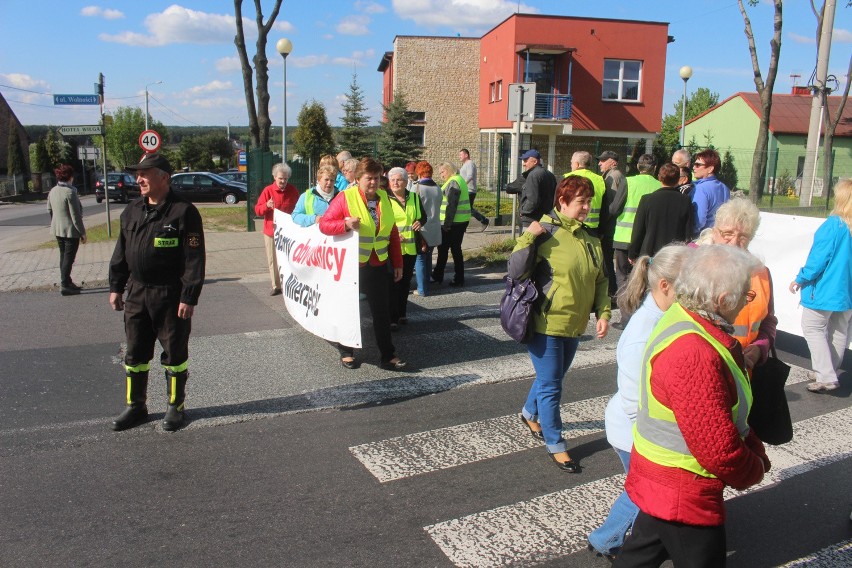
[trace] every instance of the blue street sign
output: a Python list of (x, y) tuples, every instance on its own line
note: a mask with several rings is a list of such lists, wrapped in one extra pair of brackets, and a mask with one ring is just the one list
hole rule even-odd
[(247, 161), (246, 152), (241, 150), (238, 154), (238, 165), (241, 166), (245, 166), (247, 165)]
[(94, 94), (91, 95), (87, 94), (61, 94), (57, 95), (53, 95), (54, 101), (54, 105), (99, 105), (99, 96)]

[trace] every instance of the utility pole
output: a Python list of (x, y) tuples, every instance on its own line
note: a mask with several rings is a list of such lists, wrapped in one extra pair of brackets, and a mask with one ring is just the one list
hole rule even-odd
[(101, 126), (102, 148), (102, 158), (104, 182), (104, 200), (106, 212), (107, 229), (108, 237), (112, 238), (110, 214), (110, 203), (108, 189), (108, 183), (106, 149), (106, 125), (104, 111), (104, 77), (103, 73), (99, 73), (99, 80), (96, 86), (96, 92), (99, 96)]
[[(836, 0), (825, 0), (819, 42), (815, 80), (812, 86), (813, 95), (805, 157), (800, 194), (800, 206), (810, 206), (815, 183), (823, 113), (829, 110), (822, 105), (827, 103), (826, 84), (831, 45), (832, 31), (836, 8)], [(830, 179), (823, 182), (830, 184)]]

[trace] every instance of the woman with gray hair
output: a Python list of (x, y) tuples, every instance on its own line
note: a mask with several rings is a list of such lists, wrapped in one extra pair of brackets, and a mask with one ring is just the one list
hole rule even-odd
[(293, 185), (288, 183), (291, 173), (291, 168), (285, 163), (277, 163), (272, 168), (273, 182), (262, 191), (255, 205), (255, 214), (264, 218), (264, 226), (263, 231), (266, 255), (272, 287), (269, 295), (274, 296), (282, 293), (280, 275), (277, 263), (274, 239), (274, 210), (279, 210), (288, 213), (292, 213), (299, 199), (299, 192)]
[(676, 566), (724, 566), (726, 561), (724, 490), (727, 485), (739, 490), (758, 484), (771, 466), (762, 443), (749, 428), (747, 420), (752, 397), (740, 343), (730, 335), (736, 316), (748, 302), (751, 275), (763, 266), (754, 256), (736, 247), (709, 245), (697, 248), (684, 263), (675, 286), (677, 302), (668, 309), (653, 330), (644, 353), (637, 414), (629, 472), (625, 486), (631, 500), (640, 508), (632, 530), (613, 566), (659, 565), (669, 557)]
[(398, 330), (398, 324), (407, 324), (407, 309), (408, 297), (420, 240), (420, 232), (426, 221), (426, 215), (417, 193), (412, 192), (407, 189), (407, 171), (400, 167), (394, 167), (388, 172), (389, 188), (388, 195), (392, 208), (396, 225), (400, 236), (400, 243), (403, 261), (402, 278), (398, 281), (392, 283), (389, 297), (390, 307), (391, 330)]

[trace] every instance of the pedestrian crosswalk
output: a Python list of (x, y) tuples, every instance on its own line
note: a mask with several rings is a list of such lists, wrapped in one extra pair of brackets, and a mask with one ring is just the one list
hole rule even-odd
[[(431, 524), (422, 528), (454, 566), (476, 568), (516, 565), (530, 566), (557, 560), (586, 548), (588, 533), (605, 520), (611, 505), (622, 489), (625, 475), (621, 473), (522, 501)], [(540, 447), (540, 443), (531, 438), (515, 413), (468, 423), (400, 436), (350, 447), (350, 452), (381, 483), (388, 484), (411, 477), (425, 475)], [(850, 457), (852, 442), (852, 408), (845, 408), (795, 422), (794, 441), (782, 446), (766, 446), (773, 467), (760, 484), (743, 492), (726, 490), (726, 499), (734, 499), (776, 485), (794, 477)], [(604, 432), (603, 416), (609, 395), (563, 404), (564, 436), (568, 439)], [(844, 542), (814, 553), (811, 558), (794, 561), (790, 566), (829, 566), (852, 565), (852, 544)], [(793, 366), (787, 386), (807, 381), (806, 370)], [(580, 366), (592, 364), (581, 357)]]

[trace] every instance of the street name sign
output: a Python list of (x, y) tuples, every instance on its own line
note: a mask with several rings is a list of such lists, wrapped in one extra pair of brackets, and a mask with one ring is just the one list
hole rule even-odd
[(53, 94), (54, 105), (98, 105), (100, 102), (99, 95), (95, 94)]
[(59, 129), (60, 134), (64, 136), (77, 136), (102, 135), (102, 129), (101, 125), (76, 125), (74, 126), (61, 126)]

